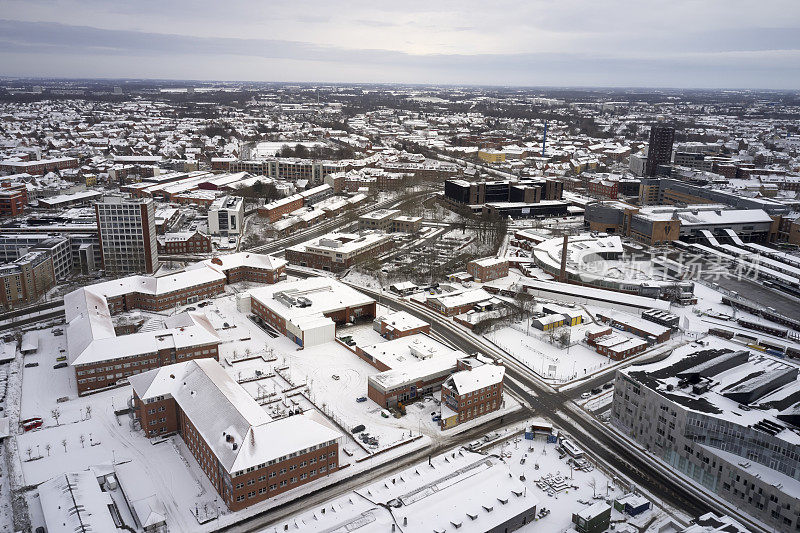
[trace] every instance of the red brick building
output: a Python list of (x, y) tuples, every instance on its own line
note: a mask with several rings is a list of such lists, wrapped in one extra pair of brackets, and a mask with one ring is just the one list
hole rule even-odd
[(404, 311), (399, 311), (384, 315), (375, 319), (373, 328), (377, 331), (384, 337), (390, 340), (397, 338), (423, 333), (430, 334), (430, 324)]
[(274, 223), (279, 220), (285, 215), (303, 207), (303, 197), (298, 194), (274, 201), (264, 205), (258, 208), (257, 212), (259, 216), (268, 218), (270, 222)]
[(27, 191), (24, 185), (14, 185), (0, 189), (0, 216), (15, 216), (23, 214), (28, 201)]
[(66, 157), (57, 158), (29, 161), (11, 160), (7, 160), (0, 162), (0, 171), (15, 173), (26, 173), (34, 175), (42, 175), (54, 171), (71, 168), (78, 168), (79, 162), (78, 158)]
[(245, 281), (256, 283), (274, 284), (286, 277), (285, 271), (287, 263), (285, 260), (267, 255), (244, 252), (229, 254), (217, 256), (196, 265), (204, 265), (225, 275), (226, 283), (230, 284)]
[(619, 187), (619, 182), (614, 180), (600, 179), (595, 179), (588, 182), (588, 189), (589, 193), (598, 196), (611, 199), (617, 199)]
[(275, 420), (215, 361), (207, 358), (171, 365), (132, 377), (133, 396), (131, 402), (136, 417), (145, 435), (151, 438), (176, 433), (182, 438), (222, 500), (230, 510), (237, 511), (338, 471), (340, 433), (302, 414)]
[(169, 255), (192, 254), (210, 253), (212, 250), (211, 241), (211, 237), (196, 231), (193, 233), (186, 232), (182, 233), (167, 233), (157, 239), (158, 253)]
[(448, 429), (469, 421), (499, 409), (503, 406), (503, 382), (506, 368), (482, 357), (471, 357), (459, 360), (456, 371), (442, 384), (441, 399), (442, 410), (440, 423), (441, 429)]
[(467, 267), (467, 272), (477, 281), (482, 282), (486, 282), (508, 276), (509, 266), (508, 260), (501, 258), (484, 258), (468, 262)]

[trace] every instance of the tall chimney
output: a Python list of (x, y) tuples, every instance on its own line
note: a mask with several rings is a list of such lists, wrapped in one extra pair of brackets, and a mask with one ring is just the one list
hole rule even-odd
[(561, 259), (561, 263), (559, 275), (559, 282), (566, 282), (567, 280), (566, 270), (567, 260), (568, 236), (566, 233), (563, 237), (563, 241)]

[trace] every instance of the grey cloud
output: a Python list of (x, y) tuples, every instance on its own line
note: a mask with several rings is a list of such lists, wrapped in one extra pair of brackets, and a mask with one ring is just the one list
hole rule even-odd
[[(215, 71), (203, 72), (206, 57), (239, 56), (242, 61), (231, 60), (225, 75), (237, 79), (253, 79), (254, 73), (249, 60), (312, 62), (318, 67), (325, 63), (328, 72), (338, 72), (332, 65), (372, 77), (350, 81), (392, 80), (401, 81), (544, 85), (606, 85), (736, 87), (797, 87), (800, 80), (796, 54), (788, 53), (785, 59), (771, 55), (771, 50), (800, 50), (796, 29), (772, 30), (768, 39), (757, 30), (748, 35), (740, 33), (736, 42), (738, 49), (755, 51), (745, 57), (730, 55), (731, 48), (713, 37), (700, 49), (690, 38), (674, 45), (665, 55), (658, 42), (645, 43), (633, 49), (633, 58), (606, 51), (599, 45), (596, 53), (440, 54), (415, 55), (390, 50), (350, 49), (283, 40), (216, 38), (102, 29), (53, 23), (40, 23), (0, 20), (0, 53), (9, 56), (90, 58), (95, 57), (112, 57), (123, 63), (134, 58), (150, 57), (152, 68), (170, 72), (169, 65), (193, 59), (198, 78), (215, 78)], [(315, 73), (308, 73), (308, 79), (315, 78)]]

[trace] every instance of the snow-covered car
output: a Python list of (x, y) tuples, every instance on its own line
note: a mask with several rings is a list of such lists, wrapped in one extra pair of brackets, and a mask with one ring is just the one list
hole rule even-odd
[(581, 396), (582, 399), (586, 399), (591, 397), (591, 393), (589, 392), (584, 392), (586, 393), (582, 393)]

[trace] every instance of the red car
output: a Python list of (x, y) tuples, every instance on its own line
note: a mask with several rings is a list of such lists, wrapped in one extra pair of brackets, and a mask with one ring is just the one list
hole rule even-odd
[(43, 423), (43, 419), (39, 417), (27, 419), (21, 421), (22, 428), (26, 432), (41, 427)]

